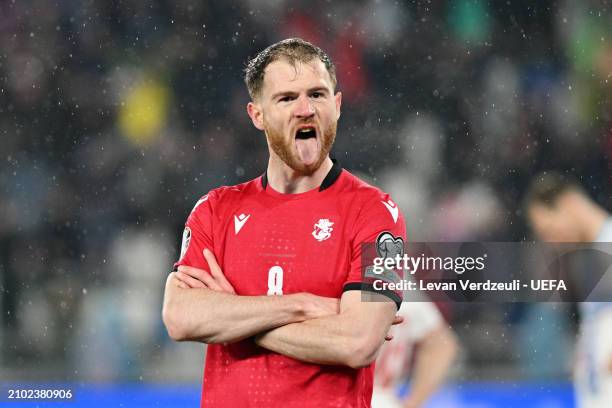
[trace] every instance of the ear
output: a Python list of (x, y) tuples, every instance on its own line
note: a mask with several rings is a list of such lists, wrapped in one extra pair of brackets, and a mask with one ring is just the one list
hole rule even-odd
[(341, 112), (341, 108), (342, 96), (341, 92), (337, 92), (334, 97), (336, 106), (337, 113), (337, 117), (336, 120), (338, 120), (340, 116)]
[(252, 121), (253, 125), (258, 129), (262, 131), (264, 130), (263, 113), (259, 105), (253, 102), (249, 102), (247, 105), (247, 112)]

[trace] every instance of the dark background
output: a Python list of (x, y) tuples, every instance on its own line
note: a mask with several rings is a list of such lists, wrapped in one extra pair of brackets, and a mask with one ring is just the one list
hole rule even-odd
[[(389, 192), (404, 211), (411, 240), (450, 241), (519, 241), (531, 238), (520, 208), (529, 179), (540, 170), (555, 169), (579, 178), (598, 203), (611, 208), (610, 152), (612, 148), (612, 15), (608, 1), (485, 1), (473, 0), (396, 2), (388, 0), (355, 1), (93, 1), (2, 1), (0, 9), (0, 379), (127, 381), (200, 381), (202, 346), (171, 343), (160, 321), (163, 284), (178, 253), (183, 223), (194, 203), (211, 188), (238, 183), (256, 177), (266, 169), (267, 151), (264, 137), (250, 124), (244, 108), (249, 99), (241, 75), (246, 60), (271, 43), (294, 35), (310, 40), (329, 52), (336, 63), (343, 107), (334, 154), (345, 167)], [(463, 350), (453, 374), (455, 380), (533, 378), (568, 379), (575, 318), (570, 305), (535, 304), (518, 306), (452, 306), (443, 310), (459, 335)]]

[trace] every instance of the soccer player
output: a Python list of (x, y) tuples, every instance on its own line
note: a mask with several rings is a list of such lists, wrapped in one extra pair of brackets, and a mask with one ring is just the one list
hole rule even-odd
[(369, 407), (373, 384), (373, 362), (392, 324), (401, 301), (398, 292), (385, 292), (380, 296), (388, 301), (362, 302), (362, 291), (374, 292), (372, 285), (362, 278), (362, 244), (371, 242), (379, 247), (404, 244), (406, 224), (397, 206), (388, 195), (358, 179), (329, 158), (340, 114), (341, 93), (336, 91), (335, 67), (329, 57), (320, 48), (300, 39), (288, 39), (269, 46), (247, 64), (245, 80), (251, 99), (246, 108), (254, 126), (265, 134), (269, 150), (268, 166), (263, 176), (239, 185), (214, 189), (197, 201), (186, 222), (180, 258), (167, 280), (164, 299), (163, 319), (170, 336), (178, 341), (191, 340), (209, 344), (206, 355), (201, 405), (205, 407)]
[[(612, 242), (612, 219), (607, 211), (594, 202), (577, 183), (557, 173), (541, 174), (535, 178), (527, 194), (527, 214), (531, 225), (536, 235), (544, 241), (555, 242)], [(603, 408), (612, 407), (612, 303), (585, 302), (580, 304), (581, 319), (574, 375), (574, 383), (579, 408)]]
[[(444, 380), (457, 353), (458, 343), (455, 335), (446, 323), (435, 304), (425, 301), (418, 302), (411, 301), (403, 304), (402, 308), (399, 313), (404, 319), (404, 324), (393, 327), (390, 332), (393, 336), (393, 341), (385, 343), (382, 347), (376, 362), (375, 383), (372, 401), (372, 408), (418, 408), (423, 406)], [(406, 397), (400, 399), (406, 375), (410, 371), (412, 372), (410, 390)], [(415, 364), (411, 369), (410, 364), (414, 359)]]

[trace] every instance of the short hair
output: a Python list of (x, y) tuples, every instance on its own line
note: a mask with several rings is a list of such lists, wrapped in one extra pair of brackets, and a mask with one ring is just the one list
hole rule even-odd
[(573, 176), (565, 175), (555, 171), (550, 172), (543, 172), (533, 178), (525, 197), (525, 202), (526, 206), (537, 205), (543, 205), (547, 207), (554, 207), (561, 196), (566, 193), (572, 191), (586, 194), (580, 184)]
[(309, 62), (317, 57), (325, 66), (329, 74), (334, 88), (335, 88), (337, 83), (335, 66), (329, 56), (320, 48), (300, 38), (290, 38), (278, 42), (269, 46), (248, 61), (244, 70), (245, 74), (245, 82), (251, 99), (254, 100), (260, 96), (263, 85), (265, 68), (271, 63), (282, 58), (294, 66), (297, 61), (302, 62)]

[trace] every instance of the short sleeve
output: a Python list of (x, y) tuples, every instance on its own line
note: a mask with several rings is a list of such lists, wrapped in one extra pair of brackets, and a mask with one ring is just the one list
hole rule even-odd
[[(352, 231), (350, 270), (342, 291), (355, 290), (365, 290), (385, 295), (395, 301), (399, 309), (401, 302), (401, 291), (376, 290), (372, 284), (372, 279), (367, 278), (370, 273), (366, 260), (370, 256), (363, 251), (386, 257), (393, 257), (398, 254), (403, 254), (406, 237), (406, 231), (405, 220), (397, 205), (386, 193), (373, 194), (362, 207)], [(390, 279), (399, 281), (403, 276), (398, 272)], [(383, 273), (380, 279), (386, 279)]]
[(210, 194), (207, 194), (197, 201), (186, 221), (182, 236), (181, 251), (178, 261), (174, 265), (175, 272), (178, 267), (184, 265), (209, 270), (208, 264), (204, 257), (203, 253), (204, 249), (208, 248), (212, 251), (213, 247), (212, 232), (212, 210), (210, 202)]

